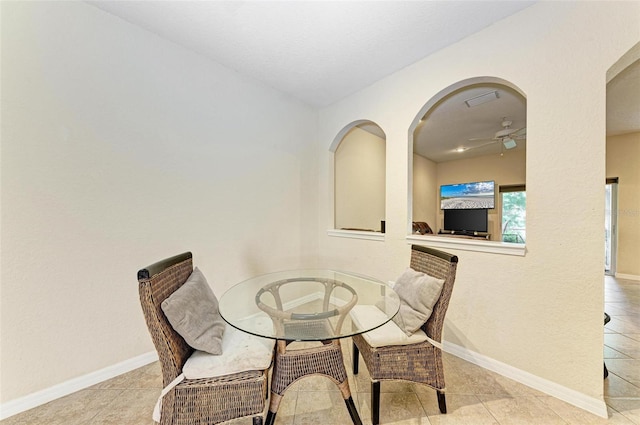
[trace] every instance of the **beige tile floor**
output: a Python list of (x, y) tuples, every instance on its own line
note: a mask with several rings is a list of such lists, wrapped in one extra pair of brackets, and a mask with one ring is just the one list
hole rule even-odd
[[(605, 360), (610, 373), (603, 383), (610, 418), (603, 419), (453, 356), (445, 354), (448, 414), (440, 415), (434, 390), (404, 382), (386, 382), (381, 384), (381, 423), (399, 425), (450, 425), (573, 424), (578, 425), (601, 424), (640, 424), (640, 283), (605, 277), (605, 309), (611, 316), (611, 321), (605, 328)], [(1, 425), (58, 425), (104, 425), (111, 424), (152, 425), (151, 413), (161, 386), (160, 367), (157, 362), (2, 421)], [(294, 384), (286, 393), (277, 416), (276, 425), (299, 425), (308, 424), (341, 425), (350, 423), (348, 413), (338, 390), (328, 379), (320, 377), (308, 377)], [(370, 386), (366, 369), (362, 361), (359, 376), (348, 376), (356, 405), (365, 424), (370, 424)], [(347, 368), (350, 368), (351, 343), (347, 339), (343, 344)], [(228, 423), (235, 425), (251, 424), (251, 420), (246, 418)]]

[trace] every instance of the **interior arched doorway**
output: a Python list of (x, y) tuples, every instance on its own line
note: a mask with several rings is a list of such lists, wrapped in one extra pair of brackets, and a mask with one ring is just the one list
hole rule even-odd
[(637, 189), (640, 185), (640, 176), (637, 172), (640, 155), (640, 43), (637, 43), (607, 70), (606, 103), (606, 177), (607, 191), (605, 197), (605, 246), (604, 311), (609, 315), (610, 323), (605, 322), (604, 349), (605, 376), (603, 392), (608, 406), (625, 415), (634, 408), (625, 401), (637, 394), (637, 385), (627, 383), (635, 383), (633, 376), (628, 368), (621, 368), (620, 357), (637, 363), (640, 342), (629, 325), (628, 320), (638, 307), (637, 297), (633, 292), (640, 280), (640, 267), (636, 260), (640, 254), (640, 215), (637, 207), (640, 203), (640, 195)]
[(634, 172), (638, 165), (638, 138), (640, 134), (640, 42), (617, 61), (607, 72), (606, 143), (606, 156), (607, 200), (605, 230), (606, 237), (605, 248), (605, 271), (612, 275), (640, 275), (640, 268), (635, 260), (639, 255), (636, 241), (640, 240), (640, 227), (631, 214), (619, 214), (619, 212), (632, 211), (640, 202), (637, 189), (639, 184)]

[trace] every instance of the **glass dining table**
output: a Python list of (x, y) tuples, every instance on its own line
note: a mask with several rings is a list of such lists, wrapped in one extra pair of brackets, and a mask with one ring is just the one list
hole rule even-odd
[[(397, 295), (387, 284), (373, 278), (353, 273), (329, 270), (289, 270), (257, 276), (234, 285), (219, 298), (219, 313), (228, 324), (244, 332), (261, 337), (275, 339), (276, 345), (271, 383), (271, 397), (265, 425), (273, 425), (281, 401), (287, 388), (297, 380), (309, 375), (323, 375), (331, 379), (340, 390), (353, 423), (359, 425), (361, 421), (352, 398), (339, 339), (369, 331), (383, 325), (397, 313), (400, 303)], [(348, 312), (356, 305), (376, 305), (384, 313), (364, 326), (360, 323), (355, 327)], [(289, 344), (303, 341), (318, 344), (304, 344), (303, 348), (294, 348), (296, 344)]]

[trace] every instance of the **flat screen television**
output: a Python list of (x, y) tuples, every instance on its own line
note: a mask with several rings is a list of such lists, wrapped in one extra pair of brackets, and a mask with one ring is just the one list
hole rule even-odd
[(495, 198), (494, 193), (495, 185), (495, 181), (483, 181), (479, 182), (465, 183), (458, 184), (442, 185), (440, 188), (441, 209), (445, 210), (464, 209), (491, 209), (495, 208)]
[(484, 232), (488, 231), (488, 209), (459, 209), (457, 210), (444, 210), (444, 230), (463, 233)]

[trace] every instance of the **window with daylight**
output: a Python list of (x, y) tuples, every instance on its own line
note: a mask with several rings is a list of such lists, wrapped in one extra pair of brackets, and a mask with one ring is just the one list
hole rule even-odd
[(501, 211), (501, 233), (503, 242), (520, 243), (524, 244), (526, 240), (526, 193), (524, 185), (513, 185), (509, 186), (500, 186), (500, 195), (502, 208)]

